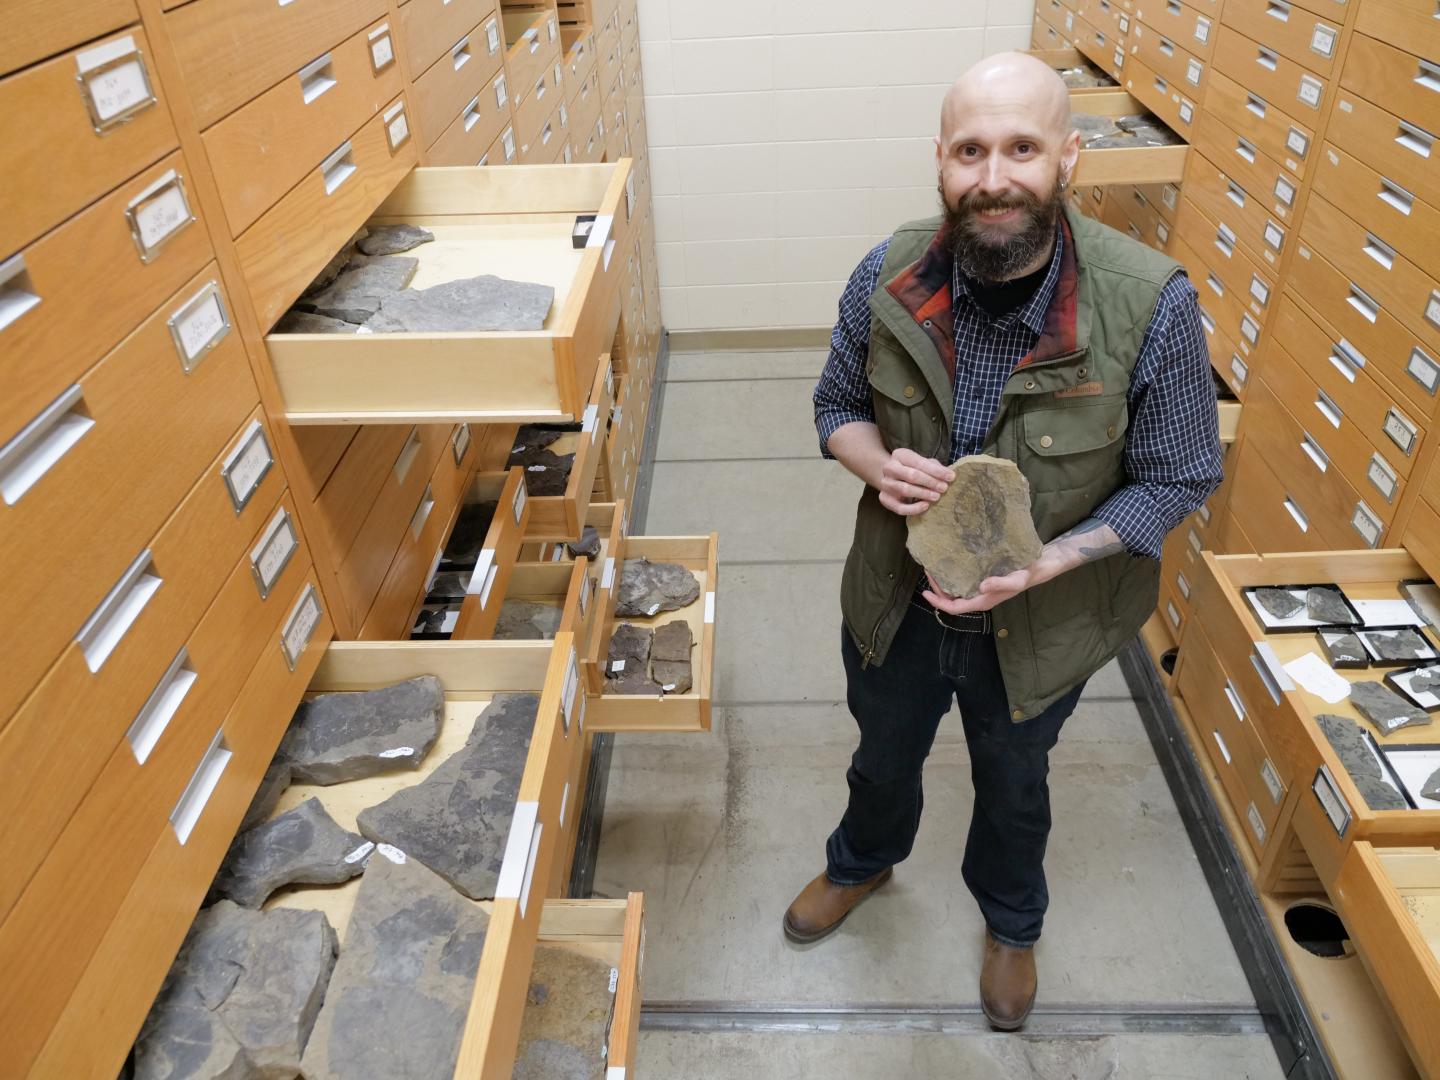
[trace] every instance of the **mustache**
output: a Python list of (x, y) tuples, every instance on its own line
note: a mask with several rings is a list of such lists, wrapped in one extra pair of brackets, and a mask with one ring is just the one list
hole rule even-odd
[(1001, 195), (993, 195), (977, 192), (970, 192), (961, 197), (955, 211), (961, 215), (991, 211), (1019, 209), (1036, 210), (1041, 206), (1041, 200), (1030, 192), (1020, 191)]

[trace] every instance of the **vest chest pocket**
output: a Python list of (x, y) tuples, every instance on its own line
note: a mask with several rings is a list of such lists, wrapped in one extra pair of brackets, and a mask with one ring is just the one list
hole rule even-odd
[(1090, 495), (1094, 501), (1071, 511), (1080, 513), (1077, 521), (1123, 482), (1123, 453), (1129, 413), (1124, 394), (1061, 405), (1026, 409), (1022, 417), (1022, 445), (1019, 463), (1035, 493), (1074, 492), (1077, 502)]
[[(928, 385), (918, 372), (908, 372), (883, 365), (874, 365), (867, 371), (877, 424), (888, 450), (903, 446), (928, 456), (935, 450), (939, 429), (943, 424), (938, 404), (932, 399)], [(948, 457), (948, 446), (944, 446), (939, 457)]]

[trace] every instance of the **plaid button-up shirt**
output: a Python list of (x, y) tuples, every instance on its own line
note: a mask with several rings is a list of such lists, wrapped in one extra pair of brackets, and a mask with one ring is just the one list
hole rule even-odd
[[(1144, 337), (1127, 393), (1130, 421), (1123, 458), (1127, 482), (1094, 510), (1093, 516), (1110, 525), (1132, 554), (1159, 558), (1165, 535), (1203, 504), (1224, 478), (1214, 407), (1215, 391), (1194, 288), (1181, 272), (1165, 285)], [(951, 459), (980, 453), (997, 414), (1007, 377), (1038, 342), (1060, 273), (1063, 232), (1057, 226), (1057, 241), (1048, 272), (1033, 296), (1018, 309), (996, 318), (978, 306), (957, 266), (952, 286), (956, 359)], [(839, 427), (852, 422), (874, 422), (873, 402), (865, 369), (871, 328), (870, 296), (875, 292), (889, 240), (875, 247), (853, 272), (841, 298), (828, 360), (812, 396), (822, 455), (829, 458), (828, 439)]]

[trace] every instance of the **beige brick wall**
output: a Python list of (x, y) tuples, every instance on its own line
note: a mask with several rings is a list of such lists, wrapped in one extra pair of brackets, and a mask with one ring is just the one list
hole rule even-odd
[(944, 88), (970, 64), (992, 51), (1028, 47), (1033, 0), (638, 0), (664, 322), (670, 330), (830, 326), (843, 283), (863, 254), (902, 221), (935, 212), (933, 140)]

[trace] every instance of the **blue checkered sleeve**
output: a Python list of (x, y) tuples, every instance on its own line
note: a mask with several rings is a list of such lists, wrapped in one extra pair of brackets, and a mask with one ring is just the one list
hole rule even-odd
[(838, 318), (833, 331), (829, 356), (813, 393), (814, 418), (823, 458), (834, 459), (828, 448), (828, 441), (837, 429), (851, 422), (874, 422), (874, 412), (866, 370), (871, 320), (869, 298), (876, 288), (889, 241), (888, 237), (865, 257), (852, 274), (839, 302)]
[(1123, 460), (1128, 482), (1097, 508), (1093, 516), (1110, 525), (1132, 554), (1159, 558), (1165, 535), (1198, 509), (1223, 480), (1222, 454), (1218, 431), (1218, 413), (1205, 336), (1201, 327), (1195, 290), (1182, 272), (1166, 283), (1141, 345), (1128, 396), (1130, 418)]

